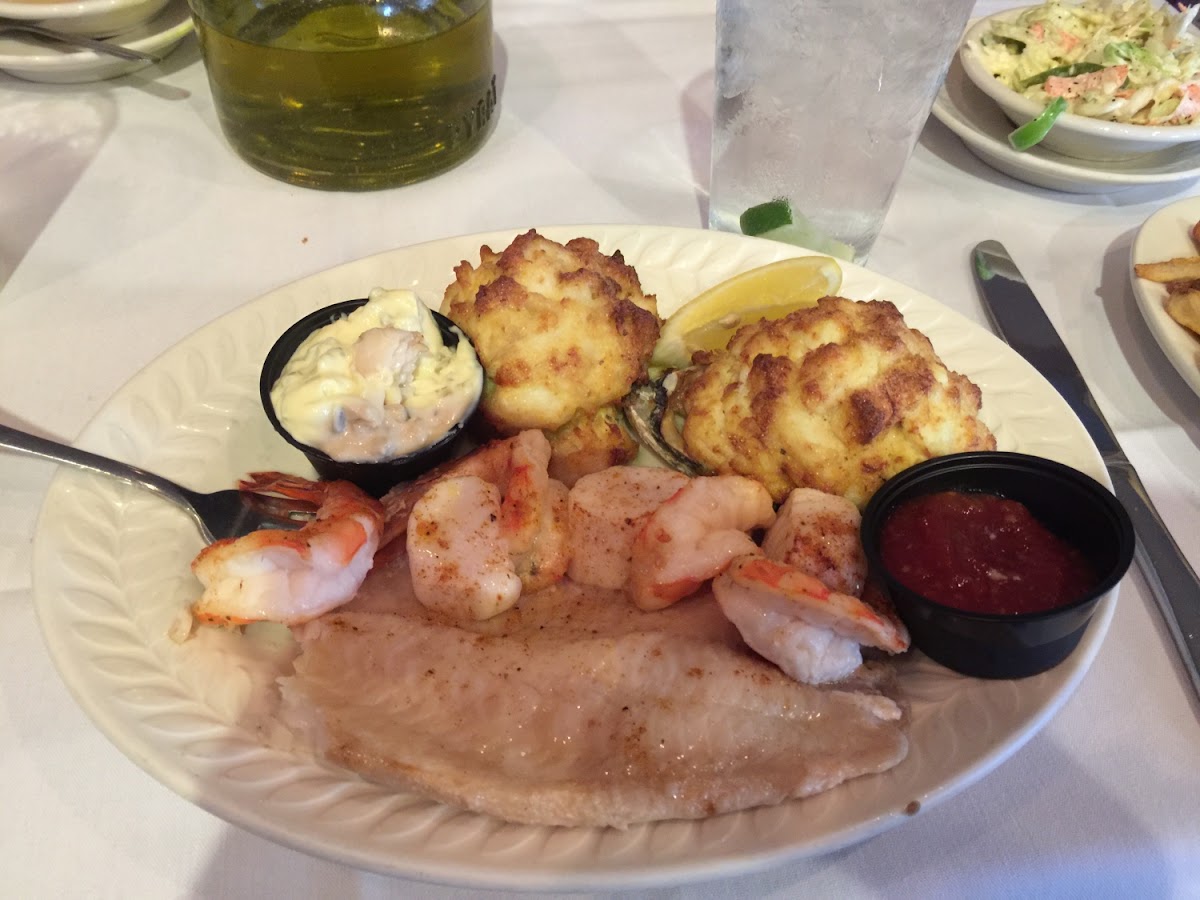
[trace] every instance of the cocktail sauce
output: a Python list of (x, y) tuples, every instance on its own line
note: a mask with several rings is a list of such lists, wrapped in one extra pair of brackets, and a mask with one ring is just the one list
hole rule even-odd
[(966, 611), (999, 614), (1033, 613), (1048, 610), (1082, 598), (1098, 581), (1097, 575), (1082, 552), (1045, 528), (1022, 503), (991, 494), (945, 490), (902, 502), (885, 520), (880, 540), (882, 561), (891, 574), (905, 586), (941, 604)]

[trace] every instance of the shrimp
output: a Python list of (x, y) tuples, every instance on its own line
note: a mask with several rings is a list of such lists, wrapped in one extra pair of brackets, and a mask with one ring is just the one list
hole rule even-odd
[(652, 512), (689, 482), (686, 475), (667, 468), (622, 465), (608, 468), (579, 478), (569, 492), (568, 516), (570, 544), (568, 576), (575, 583), (620, 590), (628, 583), (635, 540)]
[(263, 529), (238, 538), (217, 541), (202, 550), (192, 562), (192, 571), (204, 586), (203, 594), (191, 609), (196, 620), (206, 624), (245, 624), (257, 621), (272, 621), (295, 626), (351, 601), (371, 567), (383, 527), (384, 514), (381, 504), (347, 481), (316, 482), (275, 472), (253, 473), (238, 485), (242, 490), (263, 493), (273, 492), (318, 503), (315, 519), (297, 531)]
[(861, 595), (868, 568), (860, 537), (861, 514), (856, 506), (844, 497), (808, 488), (797, 488), (791, 492), (779, 510), (777, 519), (764, 536), (761, 547), (767, 557), (797, 569), (816, 578), (837, 592), (857, 596)]
[(909, 647), (909, 636), (902, 622), (889, 612), (878, 610), (861, 599), (834, 591), (810, 575), (765, 557), (750, 554), (734, 561), (712, 584), (719, 606), (750, 647), (798, 681), (814, 684), (842, 680), (862, 664), (860, 645), (876, 646), (892, 654), (902, 652)]
[(500, 531), (513, 559), (525, 591), (532, 592), (556, 582), (566, 574), (568, 564), (567, 487), (548, 475), (552, 448), (542, 431), (534, 429), (523, 432), (506, 441), (494, 442), (475, 454), (466, 465), (476, 468), (480, 477), (501, 489)]
[(499, 488), (474, 475), (441, 479), (416, 502), (408, 521), (407, 545), (412, 583), (418, 601), (426, 607), (458, 620), (483, 620), (499, 614), (515, 604), (522, 592), (522, 581), (502, 537), (500, 519), (501, 497)]
[[(1183, 87), (1180, 94), (1181, 98), (1178, 105), (1167, 120), (1167, 124), (1189, 124), (1200, 112), (1200, 84), (1191, 81)], [(1141, 108), (1134, 106), (1134, 101), (1130, 101), (1131, 108)]]
[(635, 604), (643, 610), (661, 609), (694, 592), (708, 580), (719, 575), (736, 557), (761, 552), (747, 532), (771, 525), (775, 518), (770, 492), (756, 481), (736, 474), (694, 478), (651, 514), (634, 543), (630, 568), (630, 591)]
[(1101, 70), (1070, 77), (1066, 76), (1049, 76), (1044, 83), (1044, 92), (1051, 97), (1079, 98), (1090, 92), (1099, 92), (1110, 96), (1125, 82), (1128, 75), (1128, 65), (1121, 64), (1107, 67)]
[(386, 514), (385, 530), (381, 546), (387, 548), (398, 538), (407, 534), (408, 519), (417, 501), (432, 485), (445, 478), (472, 475), (501, 488), (503, 531), (513, 550), (519, 553), (528, 552), (535, 543), (544, 523), (543, 515), (550, 479), (547, 471), (551, 452), (549, 442), (541, 431), (532, 428), (510, 438), (492, 441), (466, 455), (442, 464), (414, 481), (399, 485), (388, 492), (382, 500)]
[[(441, 469), (438, 477), (405, 487), (405, 547), (413, 564), (422, 559), (412, 568), (416, 593), (434, 605), (456, 610), (465, 618), (487, 618), (509, 608), (521, 593), (537, 591), (563, 579), (569, 564), (567, 511), (568, 489), (547, 475), (551, 447), (542, 432), (532, 429), (507, 440), (495, 441)], [(520, 579), (516, 595), (495, 591), (496, 554), (502, 551), (509, 559), (504, 571)], [(482, 506), (471, 510), (465, 497), (472, 497)], [(435, 603), (432, 596), (440, 588), (446, 595)], [(492, 486), (496, 493), (482, 490), (484, 484)], [(486, 548), (486, 559), (474, 558)], [(393, 510), (403, 508), (393, 500)]]

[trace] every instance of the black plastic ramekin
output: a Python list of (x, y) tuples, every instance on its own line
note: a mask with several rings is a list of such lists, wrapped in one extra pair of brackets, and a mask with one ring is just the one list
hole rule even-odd
[[(894, 476), (876, 492), (863, 513), (861, 537), (871, 570), (883, 578), (898, 612), (909, 629), (914, 645), (934, 660), (961, 673), (982, 678), (1020, 678), (1048, 670), (1063, 661), (1077, 646), (1101, 598), (1116, 586), (1131, 564), (1135, 545), (1134, 530), (1127, 512), (1107, 488), (1078, 470), (1050, 460), (1020, 453), (983, 451), (949, 455), (918, 464)], [(993, 494), (1022, 503), (1043, 526), (1084, 553), (1098, 578), (1090, 591), (1079, 599), (1046, 611), (1018, 614), (994, 614), (966, 611), (939, 603), (905, 586), (888, 571), (881, 558), (880, 539), (884, 524), (900, 503), (925, 494), (951, 490)]]
[[(373, 496), (380, 497), (396, 484), (416, 478), (455, 455), (459, 440), (475, 410), (475, 405), (443, 436), (433, 443), (407, 454), (383, 461), (367, 462), (338, 461), (315, 447), (300, 442), (283, 427), (277, 416), (270, 396), (273, 386), (301, 343), (314, 331), (347, 315), (368, 301), (364, 298), (340, 302), (318, 310), (300, 319), (283, 333), (268, 352), (261, 371), (259, 389), (262, 406), (273, 428), (284, 440), (304, 453), (322, 480), (343, 480), (352, 482)], [(433, 315), (447, 347), (455, 348), (460, 340), (469, 340), (449, 319), (435, 311)]]

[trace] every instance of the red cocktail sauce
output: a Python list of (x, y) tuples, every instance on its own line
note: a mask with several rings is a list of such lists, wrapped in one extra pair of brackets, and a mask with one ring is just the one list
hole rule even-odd
[(899, 582), (938, 603), (966, 611), (999, 614), (1029, 613), (1049, 610), (1081, 598), (1099, 579), (1082, 552), (1050, 532), (1019, 502), (986, 493), (947, 491), (917, 497), (900, 504), (889, 516), (882, 529), (880, 550), (884, 565)]

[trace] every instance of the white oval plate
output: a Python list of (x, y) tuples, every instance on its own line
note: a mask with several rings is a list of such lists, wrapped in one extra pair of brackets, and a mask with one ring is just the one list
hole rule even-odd
[(1200, 339), (1169, 316), (1164, 307), (1167, 291), (1164, 285), (1139, 278), (1133, 270), (1133, 264), (1163, 261), (1174, 258), (1200, 255), (1200, 251), (1190, 237), (1190, 229), (1200, 218), (1200, 198), (1188, 198), (1165, 207), (1149, 217), (1139, 230), (1131, 248), (1130, 279), (1143, 318), (1165, 354), (1179, 373), (1195, 392), (1200, 396)]
[[(79, 83), (103, 80), (131, 73), (153, 64), (147, 61), (127, 60), (87, 50), (78, 49), (10, 32), (0, 37), (0, 69), (24, 80), (51, 83)], [(172, 0), (169, 4), (152, 19), (106, 41), (128, 48), (164, 57), (176, 47), (194, 28), (187, 0)]]
[[(912, 705), (911, 752), (903, 763), (883, 775), (861, 778), (810, 799), (697, 821), (669, 821), (619, 830), (511, 825), (372, 784), (270, 745), (250, 723), (273, 693), (271, 654), (280, 651), (271, 628), (249, 629), (246, 637), (210, 629), (181, 646), (167, 639), (170, 623), (199, 593), (187, 565), (202, 544), (187, 516), (145, 492), (97, 477), (63, 471), (52, 481), (38, 525), (34, 549), (35, 603), (46, 642), (64, 680), (101, 730), (136, 763), (173, 790), (225, 819), (295, 848), (367, 869), (421, 879), (495, 888), (580, 890), (663, 886), (727, 876), (845, 847), (895, 825), (975, 782), (1017, 750), (1049, 720), (1082, 679), (1100, 646), (1116, 606), (1116, 590), (1104, 597), (1076, 652), (1058, 668), (1022, 681), (980, 681), (956, 675), (914, 653), (899, 663), (901, 684)], [(205, 327), (161, 356), (118, 391), (81, 435), (80, 445), (161, 473), (204, 491), (227, 487), (247, 471), (266, 468), (310, 472), (302, 456), (273, 434), (260, 408), (256, 384), (262, 359), (276, 336), (303, 314), (378, 286), (412, 289), (437, 306), (458, 262), (478, 259), (480, 244), (503, 248), (515, 231), (435, 241), (352, 262), (270, 292)], [(1061, 397), (1030, 365), (994, 336), (925, 295), (845, 262), (843, 294), (856, 299), (890, 298), (933, 342), (945, 361), (981, 385), (985, 418), (1001, 447), (1056, 459), (1109, 483), (1098, 452)], [(707, 287), (749, 268), (808, 252), (788, 245), (726, 233), (664, 227), (582, 226), (541, 229), (551, 239), (593, 236), (605, 252), (621, 250), (666, 314)]]
[(1013, 149), (1007, 139), (1014, 126), (999, 107), (968, 79), (957, 55), (952, 59), (944, 84), (933, 104), (932, 114), (958, 136), (975, 155), (992, 167), (1014, 178), (1036, 186), (1071, 193), (1103, 194), (1148, 185), (1181, 183), (1200, 178), (1200, 154), (1181, 146), (1144, 155), (1135, 160), (1096, 162), (1086, 162), (1064, 156), (1039, 145), (1021, 153)]

